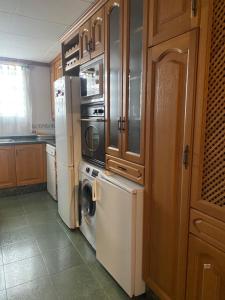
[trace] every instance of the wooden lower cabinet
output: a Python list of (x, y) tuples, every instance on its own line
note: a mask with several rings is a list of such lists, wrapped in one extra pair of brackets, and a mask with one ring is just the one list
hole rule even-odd
[(225, 300), (225, 253), (212, 246), (204, 241), (190, 234), (189, 243), (189, 253), (188, 268), (187, 289), (187, 293), (186, 300)]
[(45, 145), (43, 144), (33, 144), (31, 145), (23, 145), (15, 146), (16, 160), (17, 185), (20, 186), (25, 185), (42, 183), (46, 181), (46, 168), (45, 149)]
[(0, 149), (0, 188), (7, 188), (12, 187), (16, 185), (16, 177), (15, 158), (15, 150), (14, 146), (1, 146)]
[(111, 171), (116, 173), (131, 180), (140, 184), (144, 184), (144, 167), (130, 162), (124, 160), (119, 158), (116, 158), (112, 156), (106, 155), (106, 168)]
[(196, 32), (192, 31), (158, 45), (149, 50), (148, 81), (147, 122), (148, 126), (146, 130), (146, 165), (144, 215), (144, 279), (149, 287), (163, 300), (185, 300), (185, 286), (187, 259), (188, 231), (191, 169), (190, 169), (192, 145), (193, 108), (195, 101), (195, 82), (197, 36)]

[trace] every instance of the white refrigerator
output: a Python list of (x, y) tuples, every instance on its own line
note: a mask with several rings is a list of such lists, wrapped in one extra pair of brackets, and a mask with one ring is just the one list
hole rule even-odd
[(78, 171), (81, 154), (80, 121), (80, 82), (79, 78), (66, 76), (55, 81), (55, 125), (56, 147), (57, 186), (58, 198), (58, 212), (63, 221), (68, 227), (72, 229), (79, 226), (78, 207), (78, 194), (79, 184)]

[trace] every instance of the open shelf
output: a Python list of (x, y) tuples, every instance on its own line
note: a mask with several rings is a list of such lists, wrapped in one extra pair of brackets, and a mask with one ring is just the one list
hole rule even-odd
[(69, 58), (75, 54), (80, 51), (80, 47), (76, 45), (76, 46), (70, 49), (65, 52), (65, 59), (68, 59)]

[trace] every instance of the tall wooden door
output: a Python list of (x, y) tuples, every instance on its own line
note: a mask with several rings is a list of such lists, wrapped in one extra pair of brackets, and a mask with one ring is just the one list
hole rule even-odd
[(158, 45), (149, 50), (148, 75), (148, 97), (147, 120), (150, 125), (147, 129), (146, 142), (146, 179), (144, 227), (144, 279), (152, 290), (163, 300), (183, 300), (185, 292), (186, 260), (187, 252), (190, 175), (190, 163), (192, 147), (192, 119), (193, 115), (196, 55), (197, 31), (192, 31)]
[(225, 253), (192, 235), (190, 235), (189, 244), (188, 274), (187, 283), (187, 300), (225, 300)]
[(101, 8), (98, 12), (94, 14), (94, 15), (91, 19), (91, 58), (93, 58), (103, 53), (104, 51), (104, 8)]
[(200, 7), (200, 1), (192, 0), (150, 0), (150, 4), (149, 11), (150, 15), (149, 22), (149, 46), (151, 46), (167, 40), (171, 38), (179, 35), (190, 30), (198, 25), (198, 19)]
[(114, 156), (121, 157), (121, 145), (122, 113), (122, 69), (123, 25), (123, 1), (119, 0), (115, 1), (111, 0), (107, 2), (105, 9), (105, 24), (106, 28), (105, 33), (105, 87), (106, 109), (106, 153)]
[(147, 47), (147, 29), (148, 7), (148, 1), (144, 0), (124, 0), (124, 36), (123, 59), (123, 108), (122, 131), (122, 155), (125, 160), (144, 165), (144, 160), (145, 120), (145, 111), (146, 89)]
[(198, 82), (196, 107), (194, 151), (193, 164), (191, 206), (209, 215), (225, 222), (225, 138), (225, 119), (224, 115), (225, 107), (225, 79), (224, 72), (225, 60), (224, 49), (225, 45), (224, 40), (225, 6), (225, 1), (221, 0), (207, 1), (208, 3), (205, 8), (205, 19), (202, 12), (202, 29), (200, 37), (200, 43), (198, 72), (197, 76)]
[(16, 186), (16, 176), (15, 157), (15, 150), (14, 146), (1, 146), (0, 149), (0, 188), (5, 188), (12, 187)]
[(16, 156), (16, 163), (17, 181), (17, 185), (25, 185), (42, 183), (46, 181), (46, 169), (45, 165), (46, 161), (45, 156), (45, 145), (41, 144), (34, 144), (30, 145), (19, 145), (15, 146)]
[(85, 24), (81, 26), (79, 31), (80, 41), (80, 64), (82, 64), (90, 60), (90, 48), (91, 34), (90, 21), (88, 20)]

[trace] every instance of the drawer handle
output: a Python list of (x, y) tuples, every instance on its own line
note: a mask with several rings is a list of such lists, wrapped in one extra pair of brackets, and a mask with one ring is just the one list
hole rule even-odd
[(127, 172), (127, 169), (126, 168), (121, 166), (117, 166), (117, 168), (123, 171)]

